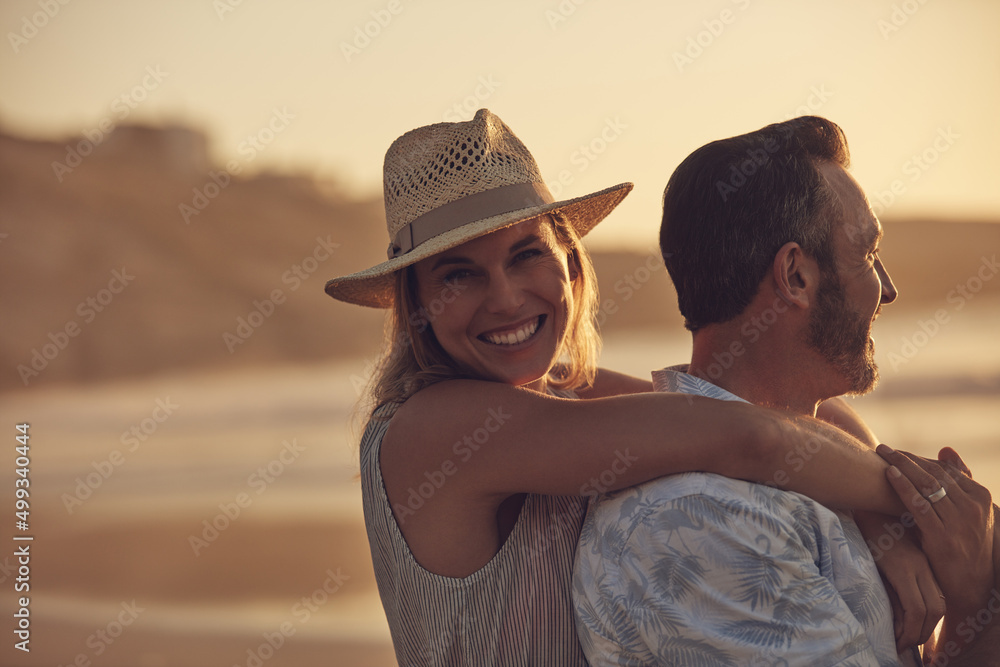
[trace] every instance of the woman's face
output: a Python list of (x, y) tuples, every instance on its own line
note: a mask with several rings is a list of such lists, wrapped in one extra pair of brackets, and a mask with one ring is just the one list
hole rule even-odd
[(487, 379), (544, 389), (545, 376), (557, 360), (573, 304), (572, 282), (579, 271), (556, 238), (551, 221), (546, 215), (483, 236), (414, 264), (421, 316), (428, 322), (441, 346), (457, 364)]

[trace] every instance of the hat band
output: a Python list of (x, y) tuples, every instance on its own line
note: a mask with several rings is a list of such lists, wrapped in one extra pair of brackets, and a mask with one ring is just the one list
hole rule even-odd
[(389, 259), (401, 256), (431, 238), (478, 220), (482, 220), (514, 211), (553, 203), (555, 199), (545, 184), (541, 182), (531, 182), (503, 186), (471, 195), (443, 205), (416, 218), (398, 231), (388, 249)]

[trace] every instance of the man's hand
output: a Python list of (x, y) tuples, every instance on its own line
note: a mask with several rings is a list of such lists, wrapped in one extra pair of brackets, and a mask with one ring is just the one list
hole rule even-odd
[[(854, 518), (866, 541), (872, 548), (873, 556), (887, 590), (892, 607), (897, 650), (902, 653), (909, 648), (927, 641), (946, 610), (944, 600), (929, 563), (912, 531), (907, 530), (898, 517), (859, 511), (854, 511)], [(817, 410), (817, 417), (856, 437), (863, 443), (873, 449), (879, 444), (875, 435), (855, 410), (842, 397), (826, 400)]]
[(894, 629), (898, 652), (903, 653), (910, 648), (927, 642), (945, 612), (945, 600), (937, 583), (927, 558), (921, 549), (914, 534), (906, 528), (899, 518), (876, 514), (855, 512), (855, 520), (871, 549), (873, 557), (883, 579), (893, 610)]
[(997, 540), (994, 512), (989, 491), (972, 480), (963, 470), (967, 468), (952, 450), (942, 450), (940, 462), (902, 453), (881, 445), (878, 452), (892, 465), (887, 472), (887, 478), (908, 508), (920, 533), (921, 545), (932, 567), (946, 600), (944, 631), (936, 648), (951, 646), (962, 653), (983, 641), (992, 641), (993, 631), (978, 639), (969, 639), (963, 629), (968, 618), (975, 618), (985, 606), (994, 592), (997, 561), (994, 552), (994, 544)]

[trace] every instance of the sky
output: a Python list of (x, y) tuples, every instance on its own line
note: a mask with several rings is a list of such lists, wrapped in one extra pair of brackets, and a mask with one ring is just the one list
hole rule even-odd
[(854, 173), (883, 220), (921, 216), (947, 220), (1000, 219), (1000, 188), (996, 184), (1000, 137), (996, 125), (1000, 96), (1000, 4), (990, 0), (710, 0), (705, 2), (577, 0), (511, 0), (501, 3), (449, 0), (367, 0), (331, 2), (242, 0), (113, 1), (0, 0), (0, 129), (23, 136), (66, 141), (82, 132), (100, 142), (105, 130), (119, 123), (186, 124), (206, 131), (215, 161), (241, 160), (247, 172), (290, 172), (334, 180), (340, 189), (356, 197), (380, 197), (382, 158), (392, 139), (415, 127), (436, 122), (467, 120), (482, 106), (496, 112), (530, 148), (557, 198), (575, 197), (628, 180), (637, 185), (630, 197), (590, 236), (593, 245), (644, 247), (654, 244), (663, 187), (677, 163), (701, 144), (805, 113), (824, 115), (843, 126), (851, 146)]

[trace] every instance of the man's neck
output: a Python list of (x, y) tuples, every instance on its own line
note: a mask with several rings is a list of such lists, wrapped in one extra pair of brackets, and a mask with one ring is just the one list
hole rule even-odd
[(801, 350), (779, 336), (761, 336), (751, 342), (734, 326), (713, 326), (694, 335), (692, 358), (688, 373), (705, 380), (751, 403), (787, 410), (810, 416), (815, 416), (817, 405), (828, 397), (814, 380), (823, 374), (811, 371), (815, 356), (807, 350)]

